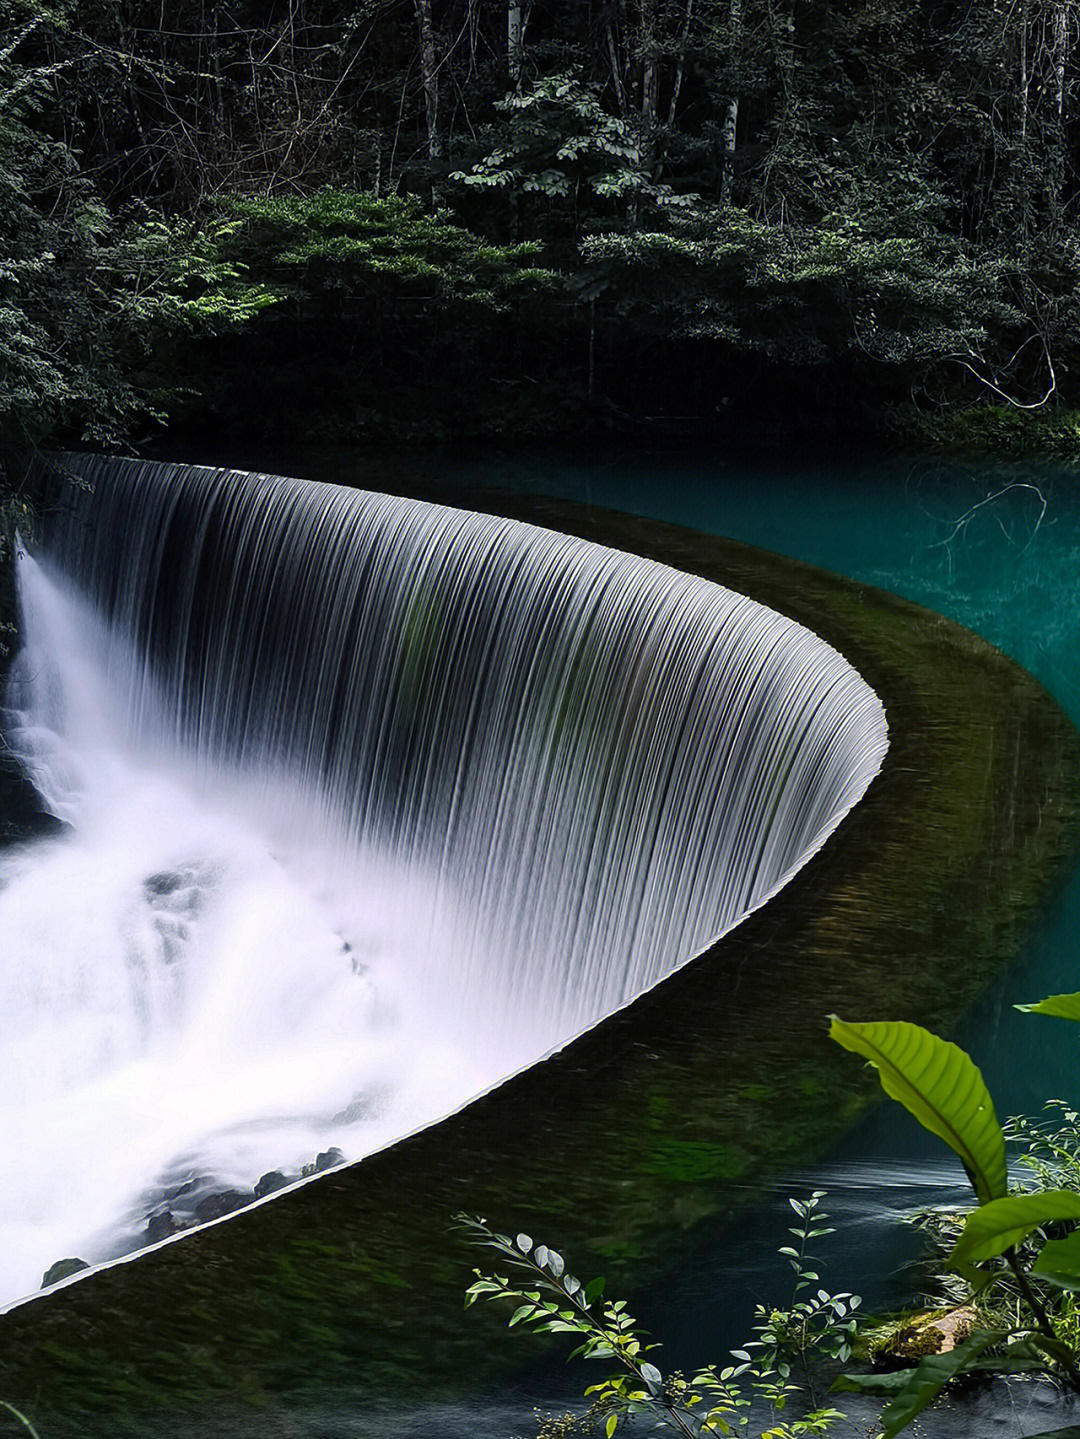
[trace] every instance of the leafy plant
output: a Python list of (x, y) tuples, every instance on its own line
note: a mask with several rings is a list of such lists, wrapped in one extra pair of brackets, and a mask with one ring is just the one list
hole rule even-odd
[(504, 306), (514, 291), (550, 287), (556, 277), (533, 264), (540, 247), (534, 243), (505, 246), (491, 245), (450, 220), (446, 212), (427, 213), (420, 201), (412, 197), (384, 196), (326, 188), (311, 196), (221, 197), (218, 208), (235, 218), (223, 231), (230, 241), (221, 247), (222, 258), (243, 260), (254, 276), (264, 270), (270, 277), (268, 286), (277, 296), (288, 291), (309, 301), (320, 295), (331, 296), (340, 308), (342, 293), (365, 292), (379, 280), (440, 302), (459, 301), (492, 308)]
[[(1019, 1300), (1017, 1322), (979, 1331), (947, 1353), (929, 1355), (898, 1376), (844, 1375), (834, 1388), (892, 1393), (883, 1415), (884, 1439), (893, 1439), (956, 1375), (988, 1368), (1000, 1372), (1051, 1370), (1080, 1391), (1074, 1293), (1080, 1286), (1080, 1192), (1080, 1187), (1063, 1187), (1062, 1178), (1077, 1178), (1064, 1161), (1077, 1152), (1076, 1142), (1048, 1135), (1049, 1161), (1044, 1152), (1029, 1169), (1040, 1187), (1010, 1190), (1005, 1135), (980, 1072), (965, 1052), (914, 1024), (897, 1022), (850, 1024), (832, 1016), (830, 1035), (838, 1044), (862, 1056), (878, 1070), (883, 1089), (958, 1154), (977, 1199), (949, 1253), (947, 1263), (980, 1295), (1005, 1278)], [(1057, 996), (1018, 1009), (1080, 1021), (1080, 994)]]
[[(824, 1193), (818, 1190), (805, 1201), (789, 1200), (799, 1222), (788, 1230), (797, 1243), (780, 1248), (795, 1274), (792, 1299), (788, 1309), (756, 1306), (753, 1338), (741, 1349), (730, 1351), (735, 1364), (703, 1367), (688, 1380), (676, 1370), (666, 1377), (647, 1356), (661, 1346), (646, 1341), (623, 1300), (604, 1300), (604, 1278), (596, 1278), (584, 1284), (568, 1270), (564, 1256), (521, 1232), (514, 1238), (494, 1231), (485, 1220), (458, 1214), (456, 1221), (477, 1245), (494, 1250), (519, 1279), (475, 1270), (476, 1279), (466, 1292), (466, 1306), (480, 1299), (513, 1301), (509, 1325), (527, 1324), (537, 1333), (569, 1333), (580, 1341), (569, 1357), (614, 1361), (619, 1366), (611, 1375), (584, 1390), (591, 1406), (580, 1416), (570, 1414), (544, 1419), (537, 1439), (549, 1439), (601, 1425), (608, 1439), (622, 1423), (641, 1416), (685, 1436), (748, 1432), (755, 1404), (769, 1406), (771, 1423), (759, 1432), (762, 1439), (791, 1439), (823, 1433), (844, 1415), (833, 1407), (815, 1405), (812, 1372), (813, 1360), (826, 1358), (843, 1362), (850, 1356), (859, 1296), (823, 1290), (808, 1251), (810, 1241), (832, 1232), (819, 1205)], [(801, 1391), (792, 1379), (797, 1368), (814, 1407), (797, 1419), (780, 1419), (790, 1397)]]

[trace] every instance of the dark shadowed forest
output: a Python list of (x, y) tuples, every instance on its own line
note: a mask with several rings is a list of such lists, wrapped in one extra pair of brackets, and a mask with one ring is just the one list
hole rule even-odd
[(170, 424), (252, 436), (350, 440), (658, 432), (783, 423), (801, 434), (891, 434), (1073, 447), (1080, 322), (1077, 180), (1079, 6), (1072, 0), (341, 0), (76, 0), (0, 0), (0, 443), (10, 484), (36, 446), (139, 444)]

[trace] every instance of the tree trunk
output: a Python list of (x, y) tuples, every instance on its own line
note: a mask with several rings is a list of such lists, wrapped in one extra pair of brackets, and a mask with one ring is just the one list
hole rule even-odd
[(646, 178), (653, 179), (656, 160), (656, 132), (658, 89), (657, 47), (655, 29), (655, 0), (642, 0), (642, 62), (640, 144), (640, 164)]
[(1019, 51), (1019, 138), (1021, 147), (1026, 145), (1028, 128), (1030, 93), (1030, 81), (1028, 47), (1027, 2), (1023, 0), (1020, 8), (1018, 45)]
[(678, 100), (684, 76), (685, 64), (694, 0), (686, 0), (679, 41), (676, 68), (669, 105), (667, 121), (669, 128), (674, 125)]
[(511, 84), (515, 91), (520, 92), (523, 60), (524, 8), (521, 0), (508, 0), (507, 15), (507, 66)]
[(442, 157), (442, 147), (439, 126), (439, 105), (438, 72), (431, 0), (415, 0), (415, 5), (419, 31), (421, 77), (425, 102), (428, 159), (434, 161)]
[(622, 80), (617, 48), (610, 20), (606, 26), (606, 39), (612, 82), (618, 106), (620, 117), (625, 120), (627, 115), (626, 95)]
[[(739, 103), (737, 90), (729, 98), (725, 108), (722, 129), (722, 160), (720, 190), (720, 203), (724, 208), (731, 203), (736, 149), (736, 138)], [(739, 48), (742, 8), (742, 0), (730, 0), (731, 54), (735, 55)]]
[(1054, 93), (1057, 118), (1060, 126), (1064, 119), (1065, 77), (1069, 37), (1069, 32), (1067, 9), (1069, 0), (1054, 0), (1051, 19), (1053, 60)]

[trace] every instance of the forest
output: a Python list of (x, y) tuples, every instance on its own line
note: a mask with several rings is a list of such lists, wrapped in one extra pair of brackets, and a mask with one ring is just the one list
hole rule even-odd
[(44, 445), (127, 446), (185, 427), (229, 435), (350, 441), (657, 433), (781, 425), (795, 434), (937, 436), (979, 427), (1004, 445), (1042, 424), (1047, 439), (1075, 447), (1073, 376), (1080, 361), (1080, 247), (1076, 230), (1080, 8), (1072, 0), (277, 0), (0, 0), (0, 454), (11, 504), (27, 457)]

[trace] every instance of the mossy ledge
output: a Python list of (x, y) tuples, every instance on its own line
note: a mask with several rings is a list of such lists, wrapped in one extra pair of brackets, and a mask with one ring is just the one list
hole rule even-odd
[(977, 990), (1015, 954), (1032, 912), (1059, 876), (1077, 841), (1080, 739), (1065, 715), (1033, 678), (972, 633), (894, 596), (749, 547), (658, 522), (511, 495), (477, 501), (442, 490), (419, 497), (497, 510), (704, 574), (800, 620), (837, 647), (879, 693), (889, 714), (891, 747), (878, 780), (814, 860), (773, 900), (701, 957), (563, 1049), (437, 1125), (364, 1160), (195, 1233), (48, 1293), (2, 1317), (0, 1395), (22, 1407), (49, 1436), (200, 1435), (257, 1427), (264, 1436), (295, 1434), (300, 1413), (331, 1408), (376, 1414), (380, 1405), (477, 1392), (528, 1354), (514, 1336), (496, 1338), (496, 1315), (464, 1319), (460, 1306), (472, 1259), (449, 1233), (451, 1213), (464, 1209), (565, 1244), (581, 1273), (606, 1272), (611, 1293), (658, 1272), (702, 1218), (732, 1212), (771, 1163), (811, 1160), (868, 1104), (875, 1084), (826, 1040), (825, 1014), (916, 1019), (946, 1031)]

